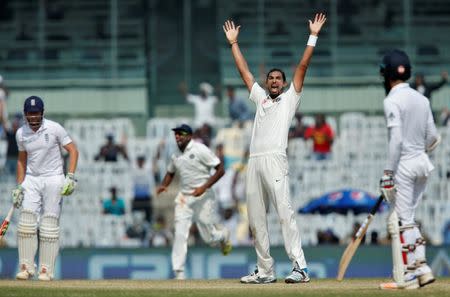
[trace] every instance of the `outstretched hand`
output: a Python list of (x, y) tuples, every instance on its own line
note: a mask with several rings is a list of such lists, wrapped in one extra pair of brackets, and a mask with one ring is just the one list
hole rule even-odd
[(238, 38), (240, 27), (242, 26), (235, 26), (234, 22), (232, 20), (228, 20), (224, 22), (223, 29), (227, 39), (229, 42), (231, 44), (237, 41), (237, 36)]
[(309, 20), (309, 26), (311, 35), (313, 35), (317, 36), (319, 33), (326, 20), (325, 14), (321, 13), (317, 13), (313, 21)]

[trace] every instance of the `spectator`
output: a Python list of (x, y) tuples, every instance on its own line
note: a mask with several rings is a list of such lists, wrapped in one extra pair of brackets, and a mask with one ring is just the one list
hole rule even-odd
[(16, 134), (17, 130), (21, 127), (22, 123), (22, 113), (17, 113), (10, 124), (4, 126), (5, 136), (6, 134), (7, 146), (6, 162), (5, 166), (6, 172), (9, 175), (15, 176), (18, 157), (19, 151), (18, 153), (18, 148), (16, 138)]
[(153, 191), (155, 187), (154, 174), (151, 162), (146, 165), (146, 160), (144, 156), (139, 156), (136, 162), (136, 166), (133, 171), (134, 197), (132, 203), (132, 211), (143, 211), (145, 214), (145, 219), (150, 223), (152, 220), (152, 205)]
[(195, 130), (192, 137), (196, 141), (204, 144), (205, 146), (210, 147), (211, 141), (213, 137), (213, 133), (212, 128), (209, 124), (205, 123)]
[(164, 216), (159, 215), (156, 219), (155, 222), (152, 227), (149, 240), (149, 245), (153, 247), (165, 247), (170, 245), (173, 239), (172, 233), (168, 227), (165, 219)]
[(7, 106), (6, 101), (10, 92), (8, 90), (4, 83), (3, 77), (0, 74), (0, 127), (5, 127), (7, 123), (8, 117)]
[(330, 158), (331, 154), (331, 149), (334, 139), (334, 132), (330, 125), (326, 123), (324, 114), (317, 114), (315, 117), (315, 125), (312, 127), (308, 127), (305, 132), (305, 139), (313, 139), (313, 156), (315, 160), (325, 160)]
[(215, 106), (218, 101), (217, 97), (213, 95), (214, 89), (209, 83), (203, 82), (199, 86), (200, 94), (196, 95), (188, 93), (187, 87), (185, 83), (180, 84), (180, 90), (182, 94), (186, 97), (187, 102), (194, 105), (195, 111), (195, 126), (200, 127), (204, 124), (215, 125), (215, 114), (214, 110)]
[(448, 107), (444, 107), (441, 112), (439, 119), (442, 126), (447, 126), (449, 123), (450, 115), (450, 111)]
[(111, 192), (110, 198), (105, 200), (103, 203), (103, 213), (106, 214), (111, 214), (120, 216), (125, 214), (125, 204), (123, 199), (117, 196), (117, 191), (116, 187), (111, 187), (110, 190), (110, 194)]
[(106, 162), (117, 162), (119, 154), (123, 156), (124, 159), (129, 160), (125, 147), (119, 144), (116, 144), (114, 140), (114, 136), (112, 134), (108, 134), (106, 138), (107, 138), (107, 143), (101, 147), (99, 153), (95, 158), (96, 161), (102, 160)]
[(140, 239), (143, 244), (146, 237), (148, 229), (148, 224), (145, 223), (144, 216), (138, 213), (134, 213), (132, 216), (132, 224), (128, 226), (127, 225), (126, 234), (128, 238)]
[(332, 231), (333, 230), (329, 228), (324, 231), (320, 230), (318, 230), (317, 235), (318, 244), (339, 244), (339, 239), (337, 235)]
[(379, 235), (377, 231), (372, 231), (370, 235), (370, 244), (373, 245), (378, 245), (379, 243)]
[(416, 73), (414, 82), (411, 84), (411, 88), (415, 89), (416, 90), (423, 95), (429, 99), (431, 105), (431, 96), (433, 91), (437, 90), (446, 84), (448, 80), (448, 74), (445, 70), (441, 74), (441, 81), (437, 83), (431, 84), (430, 84), (425, 81), (425, 77), (423, 73), (417, 72), (419, 73)]
[(243, 122), (252, 119), (254, 115), (253, 115), (248, 106), (243, 99), (236, 97), (235, 91), (235, 87), (229, 86), (227, 88), (227, 94), (229, 102), (229, 116), (232, 121), (238, 121)]
[(289, 139), (294, 138), (303, 138), (305, 137), (305, 133), (308, 127), (303, 122), (303, 115), (299, 112), (298, 111), (295, 115), (296, 123), (295, 121), (295, 126), (292, 128), (290, 130), (288, 135)]

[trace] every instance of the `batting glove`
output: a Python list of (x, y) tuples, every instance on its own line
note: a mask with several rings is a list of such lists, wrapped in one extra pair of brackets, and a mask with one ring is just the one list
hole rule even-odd
[(61, 195), (67, 196), (72, 194), (73, 193), (75, 189), (76, 183), (77, 182), (73, 173), (68, 173), (66, 176), (63, 187), (61, 193)]
[(21, 207), (24, 197), (24, 191), (23, 187), (19, 184), (16, 188), (12, 190), (12, 198), (14, 207), (19, 208)]
[(385, 173), (381, 178), (380, 181), (380, 190), (386, 200), (392, 204), (395, 202), (396, 190), (393, 174), (389, 174)]

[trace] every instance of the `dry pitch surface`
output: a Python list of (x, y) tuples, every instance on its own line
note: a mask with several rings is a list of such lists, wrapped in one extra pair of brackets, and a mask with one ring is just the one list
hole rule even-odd
[(450, 296), (450, 278), (440, 278), (433, 284), (417, 290), (399, 291), (383, 291), (378, 289), (378, 284), (388, 279), (349, 279), (339, 282), (332, 279), (321, 279), (313, 280), (307, 284), (286, 284), (281, 280), (274, 284), (262, 285), (248, 285), (240, 284), (238, 280), (231, 279), (225, 280), (189, 280), (185, 281), (165, 280), (158, 281), (110, 280), (91, 281), (87, 280), (66, 280), (49, 282), (29, 281), (25, 282), (9, 280), (0, 280), (0, 297), (19, 296), (24, 297), (29, 296), (37, 297), (42, 296), (49, 297), (62, 296), (66, 297), (77, 296), (147, 296), (206, 296), (210, 297), (227, 296), (261, 297), (268, 296), (279, 296), (283, 297), (294, 296), (416, 296), (424, 297), (433, 296)]

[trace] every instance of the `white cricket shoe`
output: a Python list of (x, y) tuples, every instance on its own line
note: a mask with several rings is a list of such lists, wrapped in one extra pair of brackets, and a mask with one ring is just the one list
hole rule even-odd
[(184, 280), (186, 279), (185, 274), (183, 270), (177, 270), (179, 271), (175, 271), (175, 275), (174, 279), (179, 280)]
[(427, 266), (426, 264), (419, 267), (415, 270), (415, 275), (417, 276), (419, 283), (420, 286), (422, 287), (429, 284), (433, 283), (435, 280), (434, 276), (431, 269), (428, 265)]
[(26, 264), (21, 264), (20, 270), (16, 275), (16, 279), (19, 280), (28, 280), (34, 277), (34, 270), (32, 271), (27, 268)]
[(414, 274), (409, 273), (405, 275), (405, 282), (403, 283), (398, 283), (394, 282), (384, 283), (380, 284), (380, 289), (386, 290), (390, 290), (417, 289), (420, 287), (418, 279)]
[(307, 268), (301, 269), (299, 267), (297, 263), (293, 269), (291, 274), (285, 278), (285, 282), (288, 283), (305, 283), (310, 282), (310, 277), (309, 277)]
[(275, 283), (276, 281), (276, 279), (274, 275), (266, 276), (260, 276), (257, 267), (254, 272), (248, 275), (241, 278), (240, 281), (241, 283), (248, 284), (264, 284)]
[(54, 278), (53, 277), (49, 272), (47, 267), (46, 266), (42, 266), (39, 273), (38, 280), (43, 281), (50, 281)]
[(226, 227), (224, 230), (224, 237), (220, 244), (221, 246), (221, 248), (222, 254), (226, 256), (227, 255), (231, 252), (232, 248), (232, 245), (230, 239), (230, 232)]

